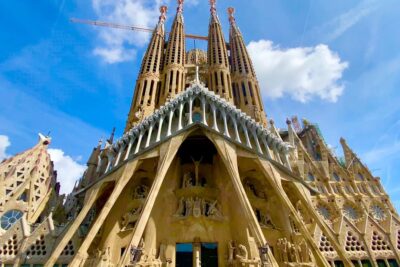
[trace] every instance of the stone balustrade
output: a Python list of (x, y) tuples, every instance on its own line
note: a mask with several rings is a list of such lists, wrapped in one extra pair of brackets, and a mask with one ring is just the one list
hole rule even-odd
[(222, 98), (200, 84), (194, 84), (189, 88), (180, 94), (175, 98), (158, 109), (151, 115), (135, 126), (122, 137), (112, 144), (108, 144), (99, 156), (99, 159), (97, 171), (100, 176), (110, 171), (117, 166), (143, 152), (191, 127), (198, 126), (203, 127), (208, 130), (221, 135), (226, 139), (248, 150), (255, 152), (261, 157), (278, 162), (290, 169), (288, 157), (288, 153), (291, 147), (289, 144), (284, 142), (270, 131), (254, 121), (252, 118)]

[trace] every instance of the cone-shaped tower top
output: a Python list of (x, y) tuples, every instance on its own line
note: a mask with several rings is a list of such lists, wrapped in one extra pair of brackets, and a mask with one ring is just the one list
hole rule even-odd
[(265, 125), (267, 122), (261, 97), (260, 93), (259, 84), (257, 80), (251, 59), (249, 55), (241, 33), (236, 23), (234, 16), (235, 9), (229, 6), (228, 10), (230, 26), (229, 37), (230, 42), (232, 87), (235, 105), (259, 122)]
[(160, 9), (160, 15), (158, 23), (153, 33), (145, 55), (143, 59), (138, 79), (137, 79), (134, 96), (125, 129), (125, 132), (129, 130), (133, 125), (141, 121), (145, 117), (151, 114), (156, 109), (156, 96), (158, 95), (160, 86), (160, 71), (163, 58), (164, 40), (165, 31), (164, 26), (166, 17), (167, 7), (163, 5)]
[(184, 0), (178, 0), (177, 12), (173, 23), (171, 29), (165, 54), (165, 57), (162, 84), (162, 88), (157, 105), (163, 105), (167, 100), (172, 98), (179, 93), (184, 90), (185, 80), (185, 71), (184, 67), (185, 59), (185, 34), (184, 27), (183, 10), (183, 6)]
[(182, 16), (183, 10), (183, 6), (184, 0), (178, 0), (177, 15)]
[(216, 0), (210, 0), (210, 9), (211, 15), (209, 27), (208, 40), (208, 52), (207, 50), (208, 58), (209, 70), (208, 85), (209, 89), (213, 91), (226, 99), (231, 102), (233, 102), (232, 92), (231, 81), (228, 56), (226, 44), (216, 10)]
[(210, 18), (214, 19), (218, 19), (216, 9), (216, 0), (210, 0), (210, 9), (211, 15), (212, 17)]
[(229, 16), (230, 30), (230, 34), (241, 34), (239, 29), (236, 23), (236, 20), (234, 16), (235, 10), (236, 9), (232, 7), (228, 7), (227, 11)]

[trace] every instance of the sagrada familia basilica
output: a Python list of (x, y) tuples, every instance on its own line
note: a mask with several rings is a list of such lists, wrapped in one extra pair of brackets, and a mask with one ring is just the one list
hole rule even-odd
[(344, 154), (344, 159), (335, 156), (327, 146), (317, 126), (307, 121), (299, 122), (296, 117), (286, 120), (286, 129), (278, 129), (272, 120), (267, 120), (256, 75), (243, 38), (234, 17), (234, 8), (229, 8), (229, 43), (225, 40), (216, 8), (215, 0), (211, 1), (207, 52), (197, 49), (186, 51), (183, 9), (183, 0), (179, 0), (169, 37), (165, 38), (166, 6), (160, 8), (161, 13), (142, 62), (123, 136), (116, 141), (112, 135), (104, 144), (98, 144), (91, 153), (85, 173), (67, 197), (59, 195), (59, 185), (47, 148), (52, 139), (43, 135), (35, 146), (0, 163), (0, 267), (22, 266), (26, 267), (103, 266), (146, 266), (213, 267), (217, 266), (350, 267), (398, 267), (400, 260), (400, 219), (382, 185), (351, 149), (344, 139), (340, 140)]

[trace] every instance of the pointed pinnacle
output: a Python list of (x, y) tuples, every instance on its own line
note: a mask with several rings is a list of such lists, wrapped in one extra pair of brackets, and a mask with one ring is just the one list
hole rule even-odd
[(178, 4), (177, 11), (177, 13), (182, 13), (183, 11), (183, 6), (184, 0), (177, 0)]
[(210, 7), (211, 5), (210, 11), (212, 15), (215, 15), (216, 13), (216, 0), (210, 0)]
[(227, 11), (229, 16), (229, 20), (231, 24), (231, 25), (235, 24), (235, 20), (234, 16), (235, 10), (233, 7), (228, 7)]
[(159, 22), (164, 22), (166, 18), (167, 6), (164, 5), (160, 7), (160, 13)]

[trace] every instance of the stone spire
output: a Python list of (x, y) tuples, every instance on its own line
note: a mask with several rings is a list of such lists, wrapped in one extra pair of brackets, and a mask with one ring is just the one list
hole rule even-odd
[(208, 52), (207, 50), (208, 57), (209, 71), (208, 84), (208, 88), (223, 97), (228, 101), (233, 102), (231, 80), (229, 66), (228, 55), (227, 51), (226, 44), (218, 17), (216, 11), (216, 0), (210, 0), (211, 10), (210, 8), (211, 16), (209, 25), (208, 42)]
[(145, 117), (153, 113), (156, 107), (156, 99), (160, 89), (160, 70), (163, 58), (164, 40), (165, 31), (164, 26), (167, 8), (165, 5), (160, 8), (160, 13), (159, 21), (153, 32), (152, 36), (145, 55), (143, 59), (139, 75), (136, 84), (134, 96), (125, 129), (125, 132), (129, 130), (133, 125), (141, 121)]
[(178, 0), (178, 6), (176, 15), (170, 31), (168, 42), (166, 49), (164, 64), (163, 77), (163, 81), (159, 104), (161, 105), (163, 104), (185, 89), (185, 71), (184, 67), (185, 61), (185, 34), (184, 27), (183, 8), (183, 4), (184, 0)]
[(228, 10), (230, 26), (229, 36), (229, 40), (231, 56), (231, 71), (234, 101), (235, 105), (259, 122), (265, 125), (267, 121), (260, 92), (259, 84), (254, 70), (253, 65), (241, 33), (233, 16), (235, 9), (229, 6)]

